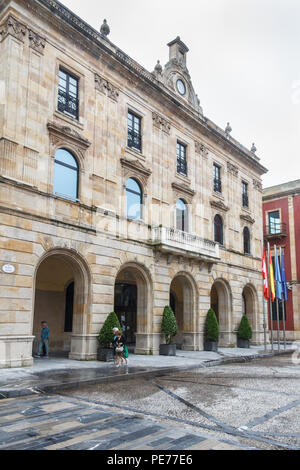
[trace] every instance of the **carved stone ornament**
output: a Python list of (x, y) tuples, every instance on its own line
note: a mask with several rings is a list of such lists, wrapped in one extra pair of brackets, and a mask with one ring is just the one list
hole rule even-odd
[(106, 95), (115, 101), (118, 101), (119, 94), (119, 90), (113, 85), (108, 81), (99, 75), (95, 74), (95, 89)]
[(210, 200), (210, 205), (215, 208), (222, 211), (226, 211), (225, 212), (229, 210), (229, 207), (225, 205), (222, 201)]
[(26, 26), (21, 23), (13, 17), (9, 15), (5, 22), (0, 27), (0, 41), (4, 40), (8, 35), (11, 35), (17, 39), (22, 41), (23, 42), (26, 32)]
[(237, 177), (238, 175), (238, 167), (230, 162), (228, 160), (227, 165), (228, 172)]
[(60, 126), (53, 122), (48, 122), (47, 124), (48, 132), (49, 130), (51, 144), (55, 146), (56, 145), (66, 143), (71, 143), (75, 147), (81, 150), (85, 151), (91, 144), (88, 140), (83, 137), (75, 130), (67, 126)]
[(29, 30), (29, 41), (30, 47), (41, 54), (43, 54), (44, 49), (46, 44), (46, 40), (33, 31), (31, 30)]
[(247, 222), (251, 224), (254, 224), (255, 223), (255, 219), (254, 219), (249, 215), (245, 214), (241, 214), (240, 217), (240, 219)]
[(169, 135), (170, 135), (171, 126), (169, 122), (164, 118), (155, 112), (152, 113), (153, 124), (154, 126), (163, 131)]
[(262, 192), (262, 183), (259, 181), (254, 179), (253, 182), (253, 187), (257, 190), (261, 192)]
[(130, 160), (125, 158), (121, 158), (120, 160), (123, 172), (123, 176), (124, 180), (126, 180), (131, 177), (136, 177), (142, 184), (144, 188), (146, 187), (148, 180), (148, 179), (152, 172), (151, 170), (146, 168), (139, 160)]
[(208, 155), (208, 151), (206, 147), (200, 142), (199, 141), (195, 141), (195, 152), (204, 156), (206, 156)]

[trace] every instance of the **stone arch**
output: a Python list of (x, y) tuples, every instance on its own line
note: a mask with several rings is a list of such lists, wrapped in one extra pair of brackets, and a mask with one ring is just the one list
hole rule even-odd
[(215, 311), (219, 323), (220, 331), (220, 337), (219, 342), (220, 346), (226, 346), (231, 344), (232, 328), (232, 296), (231, 289), (229, 283), (225, 279), (221, 278), (217, 278), (214, 282), (211, 288), (211, 306)]
[(133, 318), (132, 325), (136, 327), (136, 331), (132, 332), (130, 329), (132, 326), (127, 324), (127, 319), (125, 318), (124, 323), (126, 327), (129, 326), (129, 332), (131, 339), (134, 332), (135, 339), (135, 353), (148, 353), (152, 348), (150, 337), (153, 331), (152, 304), (152, 294), (153, 290), (151, 273), (145, 266), (140, 263), (131, 261), (127, 261), (121, 265), (116, 273), (115, 280), (115, 303), (116, 301), (116, 285), (119, 284), (136, 286), (136, 319)]
[(175, 314), (178, 326), (178, 333), (173, 340), (178, 344), (179, 348), (187, 350), (196, 350), (198, 342), (198, 320), (197, 316), (198, 312), (197, 303), (198, 302), (197, 287), (195, 280), (188, 272), (180, 271), (174, 275), (170, 284), (170, 294), (174, 294), (175, 304)]
[(248, 283), (243, 287), (242, 293), (243, 311), (246, 315), (249, 321), (251, 326), (254, 334), (258, 329), (258, 298), (256, 288), (252, 284)]
[[(36, 334), (39, 327), (39, 322), (43, 316), (42, 320), (47, 320), (50, 328), (50, 354), (51, 352), (51, 342), (53, 345), (52, 351), (69, 352), (69, 358), (81, 360), (90, 358), (96, 354), (91, 343), (91, 339), (89, 328), (89, 317), (91, 301), (91, 277), (88, 265), (82, 256), (74, 250), (58, 248), (54, 248), (44, 253), (44, 254), (39, 260), (35, 268), (34, 279), (34, 301), (32, 321), (32, 331)], [(66, 288), (72, 280), (74, 283), (74, 291), (73, 320), (72, 331), (69, 335), (65, 335), (61, 325), (64, 320), (65, 310), (64, 297)]]

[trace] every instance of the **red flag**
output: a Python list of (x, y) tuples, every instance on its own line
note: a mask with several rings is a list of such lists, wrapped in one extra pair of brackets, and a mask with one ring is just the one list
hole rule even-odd
[(264, 246), (263, 244), (263, 248), (262, 267), (262, 273), (264, 281), (264, 296), (265, 300), (269, 300), (269, 288), (268, 275), (266, 259)]

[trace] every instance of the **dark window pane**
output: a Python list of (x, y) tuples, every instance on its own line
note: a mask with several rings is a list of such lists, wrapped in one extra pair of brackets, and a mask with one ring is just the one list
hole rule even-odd
[(132, 113), (128, 112), (128, 147), (130, 147), (138, 150), (141, 151), (141, 144), (142, 140), (141, 133), (141, 118), (140, 118)]
[(246, 226), (243, 231), (244, 247), (244, 253), (246, 254), (250, 254), (250, 233), (248, 228)]
[(217, 192), (221, 193), (222, 192), (221, 177), (221, 169), (218, 165), (214, 164), (214, 191)]
[(65, 72), (61, 70), (59, 72), (58, 102), (58, 110), (77, 119), (78, 119), (78, 110), (79, 106), (78, 93), (78, 79)]
[(218, 215), (216, 215), (214, 219), (214, 241), (220, 243), (222, 246), (223, 244), (223, 223), (221, 217)]
[(281, 229), (280, 220), (280, 212), (278, 211), (273, 211), (268, 214), (269, 220), (269, 233), (272, 234), (280, 233)]
[(181, 142), (177, 142), (177, 172), (184, 175), (185, 176), (187, 176), (187, 166), (186, 151), (186, 147), (185, 145), (180, 143)]

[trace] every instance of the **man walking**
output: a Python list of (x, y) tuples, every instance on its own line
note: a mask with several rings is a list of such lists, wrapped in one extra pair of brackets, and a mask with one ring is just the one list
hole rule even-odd
[(41, 339), (40, 341), (37, 355), (34, 357), (41, 357), (41, 354), (43, 350), (43, 345), (45, 348), (45, 356), (43, 357), (48, 358), (49, 356), (49, 342), (50, 330), (48, 326), (46, 321), (42, 321), (41, 324), (42, 327), (41, 332)]

